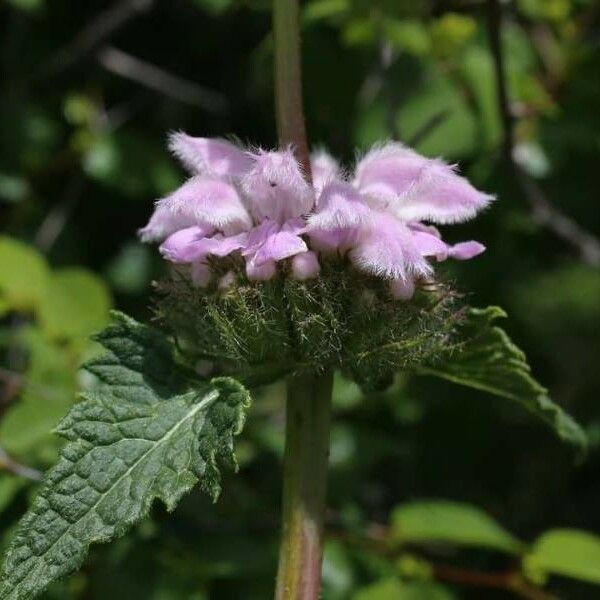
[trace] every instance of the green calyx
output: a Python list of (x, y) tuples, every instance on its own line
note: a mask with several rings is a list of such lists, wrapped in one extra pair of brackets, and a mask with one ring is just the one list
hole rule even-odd
[(320, 277), (306, 281), (298, 281), (282, 273), (268, 282), (250, 282), (240, 273), (234, 285), (222, 291), (217, 285), (207, 289), (195, 288), (188, 278), (178, 273), (157, 285), (156, 317), (175, 339), (183, 355), (191, 365), (199, 365), (213, 374), (234, 375), (249, 384), (266, 383), (286, 374), (339, 369), (366, 388), (383, 388), (398, 370), (433, 362), (447, 352), (462, 314), (453, 292), (442, 286), (427, 286), (419, 290), (410, 302), (401, 302), (392, 298), (386, 281), (362, 274), (339, 260), (324, 262)]

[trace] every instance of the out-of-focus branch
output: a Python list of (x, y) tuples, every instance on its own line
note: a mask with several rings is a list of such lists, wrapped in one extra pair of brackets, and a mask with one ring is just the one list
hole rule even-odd
[(85, 186), (85, 179), (81, 173), (77, 172), (72, 178), (68, 184), (64, 195), (62, 199), (45, 217), (37, 231), (34, 240), (34, 245), (40, 249), (43, 253), (48, 253), (51, 249), (62, 232), (73, 210), (83, 193)]
[(68, 45), (62, 48), (45, 63), (40, 69), (39, 78), (44, 79), (55, 76), (72, 67), (84, 59), (132, 19), (150, 10), (154, 4), (154, 0), (121, 0), (100, 14), (81, 30)]
[(414, 133), (407, 142), (410, 147), (415, 147), (420, 143), (450, 116), (451, 110), (449, 109), (443, 109), (435, 114)]
[(367, 75), (360, 89), (358, 96), (360, 102), (365, 106), (370, 105), (380, 93), (385, 96), (386, 109), (385, 116), (385, 123), (390, 135), (393, 139), (399, 140), (402, 138), (397, 121), (397, 114), (401, 99), (396, 92), (390, 82), (389, 72), (397, 59), (397, 54), (389, 42), (383, 41), (380, 45), (376, 60)]
[(499, 108), (504, 130), (503, 153), (528, 204), (535, 222), (551, 231), (558, 237), (577, 250), (582, 260), (590, 266), (600, 267), (600, 241), (594, 236), (554, 206), (547, 197), (539, 184), (524, 171), (514, 159), (514, 119), (509, 100), (501, 38), (503, 17), (499, 0), (488, 0), (488, 26), (491, 50), (494, 61)]
[(132, 81), (166, 96), (184, 103), (201, 108), (211, 113), (220, 114), (228, 109), (228, 100), (226, 96), (216, 91), (207, 89), (195, 83), (172, 74), (161, 68), (141, 60), (114, 47), (105, 47), (98, 52), (97, 59), (100, 65), (109, 72)]
[(436, 580), (467, 586), (471, 586), (479, 588), (489, 588), (512, 591), (526, 600), (559, 600), (556, 596), (550, 594), (539, 588), (528, 583), (518, 571), (509, 571), (497, 573), (489, 573), (469, 570), (443, 565), (433, 565), (433, 575)]
[(4, 470), (13, 474), (36, 482), (41, 481), (43, 474), (37, 470), (19, 463), (9, 456), (4, 449), (0, 448), (0, 470)]

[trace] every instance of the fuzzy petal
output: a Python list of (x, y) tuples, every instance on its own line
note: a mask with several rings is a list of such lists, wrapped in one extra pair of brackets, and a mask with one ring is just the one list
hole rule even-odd
[(458, 260), (467, 260), (475, 257), (484, 252), (486, 248), (484, 245), (476, 241), (469, 241), (456, 244), (449, 249), (448, 256)]
[(309, 237), (312, 247), (322, 252), (329, 253), (335, 252), (344, 253), (356, 245), (360, 236), (360, 230), (357, 228), (349, 228), (345, 229), (338, 229), (329, 231), (321, 230), (316, 230), (308, 232)]
[(283, 223), (280, 231), (289, 232), (295, 235), (299, 235), (306, 232), (306, 222), (303, 218), (300, 217), (296, 218), (290, 219)]
[(248, 234), (243, 232), (239, 234), (231, 236), (220, 236), (218, 235), (211, 238), (206, 238), (205, 242), (207, 250), (207, 254), (220, 257), (224, 257), (229, 255), (232, 253), (245, 247), (247, 240)]
[(325, 186), (332, 181), (341, 179), (341, 173), (340, 166), (334, 158), (324, 150), (320, 150), (311, 154), (311, 166), (313, 186), (318, 196)]
[[(167, 206), (159, 201), (147, 225), (137, 232), (142, 242), (161, 242), (174, 233), (182, 229), (197, 225), (196, 220), (191, 215), (179, 214), (174, 214), (172, 210)], [(203, 225), (204, 234), (207, 235), (214, 229), (209, 225)]]
[(392, 279), (406, 279), (410, 277), (428, 275), (433, 270), (421, 254), (413, 240), (413, 234), (407, 226), (392, 216), (382, 213), (374, 213), (372, 224), (362, 232), (358, 244), (350, 253), (351, 259), (358, 268), (368, 273), (375, 275)]
[(320, 265), (316, 253), (309, 251), (295, 255), (292, 259), (292, 274), (294, 278), (301, 281), (317, 277), (320, 272)]
[(413, 241), (422, 256), (437, 256), (439, 261), (446, 257), (446, 256), (451, 248), (437, 236), (425, 232), (413, 231), (412, 236)]
[(276, 222), (266, 218), (264, 221), (250, 231), (248, 235), (245, 247), (242, 251), (242, 255), (247, 256), (253, 256), (266, 241), (271, 236), (278, 232), (280, 228)]
[(441, 224), (465, 221), (473, 217), (493, 200), (493, 196), (477, 191), (467, 180), (456, 173), (455, 168), (438, 159), (428, 159), (399, 144), (393, 143), (368, 153), (357, 167), (355, 184), (364, 195), (378, 208), (384, 207), (403, 220), (426, 220)]
[(363, 200), (358, 192), (349, 184), (341, 182), (333, 182), (326, 185), (318, 199), (316, 211), (308, 217), (308, 226), (307, 231), (321, 230), (328, 231), (356, 227), (367, 221), (370, 215), (370, 208)]
[[(358, 163), (356, 167), (354, 184), (359, 190), (373, 201), (377, 199), (383, 202), (376, 207), (384, 207), (393, 199), (406, 192), (416, 179), (425, 159), (412, 150), (397, 142), (393, 142), (381, 146), (377, 146), (370, 150)], [(409, 165), (413, 166), (412, 170)]]
[(196, 248), (198, 243), (205, 238), (204, 229), (198, 225), (177, 231), (166, 239), (160, 247), (160, 253), (169, 261), (179, 263), (186, 263), (195, 261), (198, 257), (202, 256), (202, 253), (196, 253)]
[(308, 250), (305, 242), (300, 237), (288, 232), (281, 231), (270, 236), (259, 249), (253, 259), (256, 266), (261, 266), (269, 262), (282, 260)]
[(441, 239), (441, 234), (439, 230), (435, 226), (429, 225), (424, 224), (417, 221), (411, 221), (407, 223), (407, 224), (411, 230), (427, 233), (435, 236)]
[(268, 218), (276, 221), (281, 224), (288, 220), (307, 214), (312, 209), (314, 202), (314, 190), (305, 180), (299, 165), (290, 149), (282, 151), (266, 152), (261, 151), (256, 154), (254, 167), (242, 178), (242, 188), (252, 216), (259, 221)]
[(161, 246), (160, 250), (164, 257), (172, 262), (179, 263), (195, 262), (200, 260), (209, 255), (224, 257), (245, 246), (247, 239), (247, 234), (243, 233), (233, 236), (224, 236), (204, 237), (200, 234), (199, 229), (193, 227), (178, 232), (169, 237)]
[(169, 147), (171, 151), (192, 174), (206, 174), (224, 177), (239, 177), (251, 169), (253, 162), (252, 157), (245, 151), (224, 139), (212, 138), (193, 137), (181, 132), (174, 132), (169, 137)]
[(222, 230), (227, 233), (236, 233), (250, 229), (252, 222), (235, 188), (226, 182), (211, 177), (197, 176), (190, 179), (169, 196), (162, 200), (160, 204), (165, 206), (175, 215), (185, 219), (192, 220), (197, 224), (206, 224)]

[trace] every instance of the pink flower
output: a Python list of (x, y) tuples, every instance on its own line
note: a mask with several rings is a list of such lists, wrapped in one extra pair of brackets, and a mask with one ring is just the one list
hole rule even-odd
[(209, 285), (210, 277), (207, 256), (223, 257), (237, 252), (246, 259), (246, 275), (253, 280), (268, 280), (276, 274), (278, 262), (291, 259), (291, 275), (300, 280), (318, 276), (320, 269), (318, 253), (347, 253), (356, 268), (373, 275), (390, 279), (392, 295), (407, 300), (414, 292), (416, 280), (430, 276), (433, 270), (430, 260), (470, 259), (486, 249), (480, 243), (473, 241), (447, 245), (436, 228), (425, 223), (448, 224), (470, 219), (494, 198), (478, 191), (451, 166), (438, 159), (428, 159), (397, 143), (389, 143), (371, 150), (358, 162), (353, 177), (346, 177), (336, 161), (323, 151), (313, 154), (311, 166), (313, 185), (308, 184), (290, 148), (278, 151), (247, 151), (226, 140), (191, 137), (177, 132), (170, 137), (170, 149), (192, 173), (192, 177), (172, 194), (158, 201), (150, 221), (140, 232), (141, 240), (162, 242), (159, 250), (167, 260), (191, 265), (191, 279), (199, 286)]
[[(428, 257), (440, 261), (450, 257), (461, 260), (473, 258), (485, 250), (483, 245), (474, 241), (465, 242), (452, 246), (443, 242), (436, 228), (425, 225), (422, 221), (440, 224), (461, 222), (470, 219), (492, 201), (493, 197), (477, 190), (465, 179), (456, 173), (456, 168), (438, 159), (428, 159), (398, 143), (389, 143), (368, 152), (358, 163), (351, 184), (338, 180), (329, 180), (316, 202), (316, 210), (309, 216), (307, 231), (312, 243), (323, 251), (347, 252), (356, 267), (368, 273), (390, 279), (392, 292), (396, 297), (406, 299), (413, 295), (415, 280), (432, 274), (433, 270)], [(320, 160), (325, 164), (325, 159), (321, 155)]]
[(314, 190), (306, 181), (291, 150), (273, 151), (246, 151), (223, 139), (194, 138), (182, 133), (177, 133), (170, 136), (170, 149), (194, 175), (189, 180), (169, 196), (158, 201), (150, 221), (140, 232), (141, 240), (162, 242), (160, 249), (164, 257), (172, 262), (192, 265), (192, 279), (201, 287), (208, 284), (206, 259), (209, 255), (223, 257), (238, 251), (246, 258), (248, 278), (258, 280), (269, 279), (276, 273), (276, 262), (308, 251), (308, 247), (300, 235), (305, 225), (302, 216), (312, 210), (314, 203)]

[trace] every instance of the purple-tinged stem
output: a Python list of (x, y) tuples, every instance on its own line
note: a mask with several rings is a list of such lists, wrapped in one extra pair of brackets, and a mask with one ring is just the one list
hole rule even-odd
[(274, 0), (273, 9), (273, 30), (275, 53), (275, 92), (277, 127), (281, 146), (287, 146), (291, 144), (294, 148), (295, 154), (303, 169), (307, 180), (311, 181), (310, 157), (305, 125), (303, 106), (301, 65), (300, 10), (298, 0)]
[[(282, 533), (275, 600), (318, 600), (321, 582), (323, 528), (326, 503), (326, 489), (329, 448), (330, 420), (333, 373), (329, 371), (322, 374), (305, 374), (289, 377), (287, 384), (286, 425), (286, 440), (283, 472)], [(274, 0), (273, 25), (275, 48), (275, 88), (277, 123), (280, 145), (293, 147), (307, 180), (311, 181), (310, 159), (303, 112), (300, 43), (300, 12), (298, 0)]]
[(288, 379), (286, 413), (286, 443), (284, 465), (282, 533), (277, 580), (276, 600), (318, 600), (321, 582), (323, 526), (326, 503), (326, 488), (329, 448), (330, 417), (333, 376), (332, 371), (321, 375), (301, 375)]

